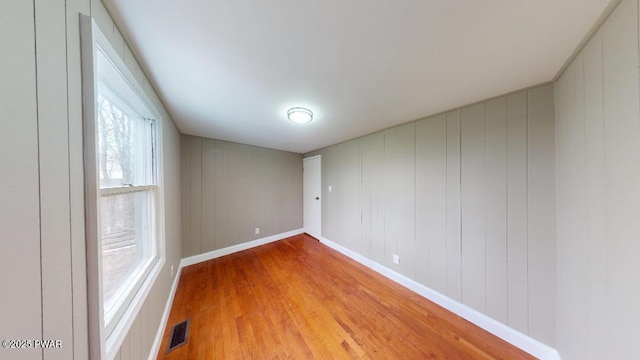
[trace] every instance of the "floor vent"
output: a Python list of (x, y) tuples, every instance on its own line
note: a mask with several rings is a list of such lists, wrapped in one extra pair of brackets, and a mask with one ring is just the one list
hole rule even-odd
[(166, 353), (168, 353), (177, 348), (187, 343), (188, 335), (189, 324), (189, 320), (185, 320), (185, 321), (173, 326), (171, 332), (169, 339), (170, 339), (168, 348)]

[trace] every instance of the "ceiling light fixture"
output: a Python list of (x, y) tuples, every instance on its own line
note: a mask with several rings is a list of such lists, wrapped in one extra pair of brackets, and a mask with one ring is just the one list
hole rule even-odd
[(295, 107), (287, 110), (288, 119), (293, 122), (300, 124), (305, 124), (313, 120), (313, 114), (311, 110), (301, 107)]

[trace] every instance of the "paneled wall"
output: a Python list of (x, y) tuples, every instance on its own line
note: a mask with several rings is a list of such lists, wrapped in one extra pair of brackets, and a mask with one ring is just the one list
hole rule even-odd
[[(204, 253), (285, 232), (302, 228), (302, 156), (298, 154), (229, 142), (185, 135), (181, 135), (182, 179), (182, 252), (185, 257)], [(260, 234), (255, 234), (255, 228), (260, 228)]]
[[(0, 297), (0, 339), (50, 339), (62, 341), (62, 348), (42, 350), (9, 350), (0, 348), (0, 358), (23, 359), (88, 359), (86, 267), (85, 260), (81, 76), (79, 14), (92, 15), (163, 115), (165, 199), (167, 203), (179, 203), (179, 133), (99, 0), (37, 0), (33, 1), (5, 1), (0, 3), (0, 41), (3, 51), (0, 61), (3, 74), (0, 78), (0, 175), (0, 279), (4, 288)], [(179, 209), (168, 207), (166, 211), (166, 234), (167, 262), (118, 355), (122, 359), (138, 359), (147, 357), (171, 286), (170, 266), (178, 264), (181, 257)]]
[[(0, 280), (5, 288), (0, 301), (0, 314), (3, 324), (13, 324), (12, 328), (0, 325), (0, 338), (36, 338), (43, 333), (43, 316), (41, 309), (49, 299), (43, 299), (40, 230), (38, 128), (38, 105), (37, 100), (34, 19), (34, 6), (32, 2), (0, 2), (0, 41), (4, 56), (0, 57), (0, 63), (3, 69), (12, 69), (0, 75), (0, 109), (2, 116), (0, 123), (0, 208), (0, 264)], [(60, 285), (68, 289), (71, 285), (71, 270), (65, 272)], [(61, 330), (61, 338), (71, 345), (71, 329), (67, 326)], [(37, 354), (17, 353), (15, 358), (30, 359), (43, 358), (39, 350)], [(6, 350), (0, 349), (0, 357), (11, 356)], [(70, 316), (72, 310), (66, 305), (63, 310)], [(68, 253), (64, 262), (71, 263)], [(71, 291), (67, 291), (66, 296), (71, 299)], [(74, 354), (72, 347), (67, 354)]]
[(557, 245), (558, 319), (557, 324), (559, 352), (564, 359), (619, 359), (637, 357), (640, 319), (640, 285), (638, 278), (640, 267), (640, 108), (638, 41), (638, 0), (623, 0), (618, 7), (562, 76), (555, 84), (558, 212)]
[[(322, 230), (323, 236), (537, 339), (551, 346), (555, 345), (555, 265), (554, 93), (552, 85), (546, 85), (465, 107), (326, 148), (307, 155), (322, 154), (323, 215)], [(399, 254), (400, 264), (393, 264), (392, 254)]]
[(175, 205), (181, 203), (180, 180), (180, 134), (171, 117), (156, 94), (144, 72), (138, 64), (133, 54), (101, 2), (92, 0), (91, 13), (98, 25), (117, 51), (162, 116), (164, 192), (165, 212), (165, 238), (166, 260), (162, 270), (123, 343), (115, 360), (140, 359), (147, 358), (157, 333), (173, 280), (170, 267), (177, 269), (183, 256), (181, 246), (181, 214), (180, 207)]

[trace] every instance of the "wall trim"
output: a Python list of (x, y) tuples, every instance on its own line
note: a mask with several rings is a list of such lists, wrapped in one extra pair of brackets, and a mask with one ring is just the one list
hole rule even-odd
[(180, 262), (180, 266), (181, 268), (220, 257), (259, 246), (286, 238), (301, 234), (304, 232), (302, 228), (300, 229), (294, 230), (251, 241), (212, 251), (184, 258)]
[(168, 319), (172, 306), (180, 276), (183, 268), (192, 265), (234, 253), (253, 248), (273, 242), (281, 240), (304, 233), (302, 228), (259, 239), (236, 245), (181, 259), (179, 266), (173, 281), (172, 287), (167, 300), (156, 336), (148, 357), (149, 360), (153, 360), (157, 358), (160, 348), (164, 331), (167, 325)]
[(424, 297), (442, 307), (450, 311), (519, 348), (540, 359), (549, 360), (561, 360), (560, 356), (557, 350), (499, 322), (476, 310), (454, 300), (413, 280), (390, 269), (347, 248), (323, 237), (320, 237), (320, 242), (386, 277), (391, 280)]
[(559, 80), (560, 77), (565, 73), (568, 68), (575, 60), (580, 54), (595, 35), (603, 26), (608, 19), (617, 7), (621, 2), (621, 0), (611, 0), (607, 7), (602, 12), (599, 17), (589, 30), (581, 41), (570, 55), (565, 61), (552, 80), (553, 84), (554, 83)]

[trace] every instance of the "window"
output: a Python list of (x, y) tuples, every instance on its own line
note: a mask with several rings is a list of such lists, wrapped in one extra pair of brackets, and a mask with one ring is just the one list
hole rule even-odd
[[(157, 258), (157, 246), (154, 233), (155, 221), (156, 168), (154, 159), (155, 139), (155, 125), (153, 119), (146, 118), (134, 110), (109, 86), (108, 81), (117, 81), (118, 79), (102, 78), (99, 82), (97, 97), (98, 165), (100, 189), (100, 237), (102, 253), (102, 286), (104, 319), (107, 336), (111, 332), (143, 280), (148, 274), (153, 261)], [(98, 74), (114, 74), (110, 65), (101, 50), (98, 55)]]
[(159, 116), (139, 85), (99, 29), (90, 20), (91, 42), (89, 51), (83, 41), (83, 63), (88, 62), (94, 66), (83, 66), (83, 79), (85, 111), (85, 173), (87, 225), (88, 273), (90, 317), (90, 326), (95, 337), (90, 339), (93, 357), (110, 359), (115, 355), (145, 299), (164, 262), (163, 256), (162, 199), (160, 169)]

